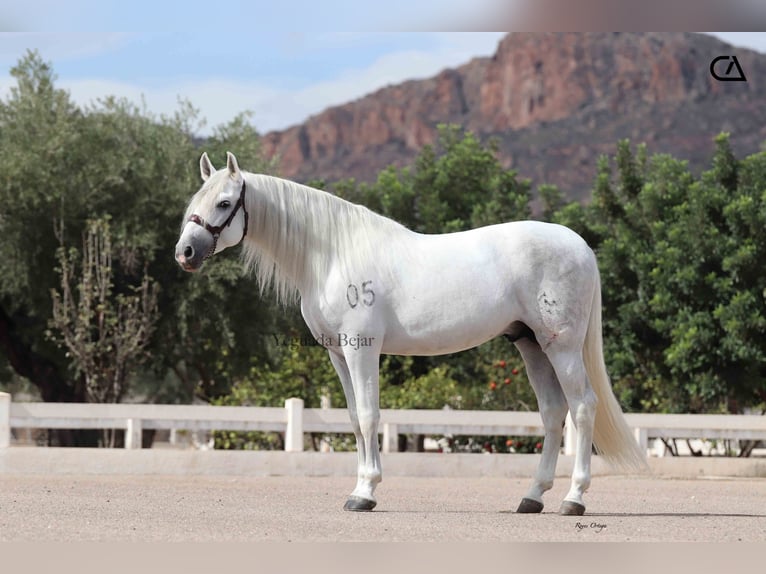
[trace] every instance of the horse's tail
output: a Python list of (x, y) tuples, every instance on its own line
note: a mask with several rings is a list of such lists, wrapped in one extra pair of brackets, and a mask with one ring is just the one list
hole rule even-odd
[(613, 392), (606, 368), (603, 355), (601, 285), (599, 273), (596, 271), (596, 287), (594, 292), (587, 333), (583, 350), (583, 357), (587, 375), (598, 399), (594, 429), (593, 441), (597, 452), (612, 466), (629, 471), (647, 471), (648, 467), (645, 454), (637, 442), (622, 413), (621, 409)]

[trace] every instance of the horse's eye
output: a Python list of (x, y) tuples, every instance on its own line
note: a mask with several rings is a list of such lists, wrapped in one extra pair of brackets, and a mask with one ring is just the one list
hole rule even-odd
[(229, 200), (221, 200), (217, 205), (218, 208), (225, 209), (229, 207), (230, 207), (231, 203)]

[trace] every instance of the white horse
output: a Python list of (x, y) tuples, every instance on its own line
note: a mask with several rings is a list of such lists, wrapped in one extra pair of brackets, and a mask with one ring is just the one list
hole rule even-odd
[(503, 334), (519, 348), (538, 401), (545, 431), (541, 460), (534, 479), (517, 512), (542, 512), (544, 493), (552, 487), (566, 413), (571, 411), (577, 434), (574, 469), (569, 490), (559, 510), (562, 515), (584, 514), (583, 494), (591, 483), (591, 445), (614, 466), (638, 472), (646, 467), (646, 458), (626, 423), (612, 391), (603, 360), (600, 279), (595, 255), (580, 236), (564, 226), (532, 221), (513, 222), (442, 235), (420, 235), (383, 216), (322, 191), (274, 177), (241, 171), (234, 156), (228, 153), (226, 169), (216, 171), (205, 153), (199, 159), (203, 185), (190, 201), (174, 256), (186, 271), (197, 271), (207, 257), (242, 242), (245, 265), (255, 271), (262, 292), (271, 283), (283, 303), (300, 297), (301, 312), (313, 336), (323, 342), (342, 383), (358, 448), (358, 481), (344, 508), (364, 512), (376, 507), (375, 490), (382, 477), (378, 438), (379, 408), (379, 355), (440, 355), (469, 349)]

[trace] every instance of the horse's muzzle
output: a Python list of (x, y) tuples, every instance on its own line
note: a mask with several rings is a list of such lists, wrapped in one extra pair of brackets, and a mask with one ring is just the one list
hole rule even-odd
[(185, 271), (190, 272), (194, 272), (198, 270), (200, 266), (195, 266), (193, 262), (189, 260), (186, 256), (177, 253), (175, 258), (181, 268)]
[(215, 240), (207, 231), (200, 234), (194, 234), (189, 238), (180, 240), (176, 246), (175, 251), (175, 259), (184, 271), (192, 272), (199, 270), (207, 257), (211, 254), (215, 247)]

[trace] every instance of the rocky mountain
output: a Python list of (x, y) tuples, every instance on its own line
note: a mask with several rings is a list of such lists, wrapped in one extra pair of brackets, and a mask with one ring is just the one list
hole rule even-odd
[[(499, 154), (504, 164), (537, 183), (556, 183), (567, 196), (583, 200), (589, 196), (598, 154), (613, 152), (618, 138), (647, 143), (650, 153), (667, 152), (688, 160), (693, 168), (700, 169), (708, 161), (713, 148), (712, 138), (721, 131), (730, 131), (735, 152), (742, 154), (757, 152), (766, 138), (766, 55), (728, 45), (711, 36), (688, 33), (511, 33), (503, 39), (492, 58), (477, 58), (455, 69), (446, 69), (434, 77), (389, 86), (356, 101), (328, 109), (287, 130), (265, 134), (263, 144), (267, 155), (279, 157), (281, 175), (300, 181), (317, 178), (332, 181), (349, 177), (370, 181), (387, 165), (403, 166), (411, 162), (424, 144), (434, 143), (438, 123), (458, 123), (484, 138), (495, 137), (499, 143)], [(722, 55), (736, 57), (748, 81), (718, 81), (710, 73), (711, 60)], [(718, 62), (716, 72), (724, 76), (728, 62)]]

